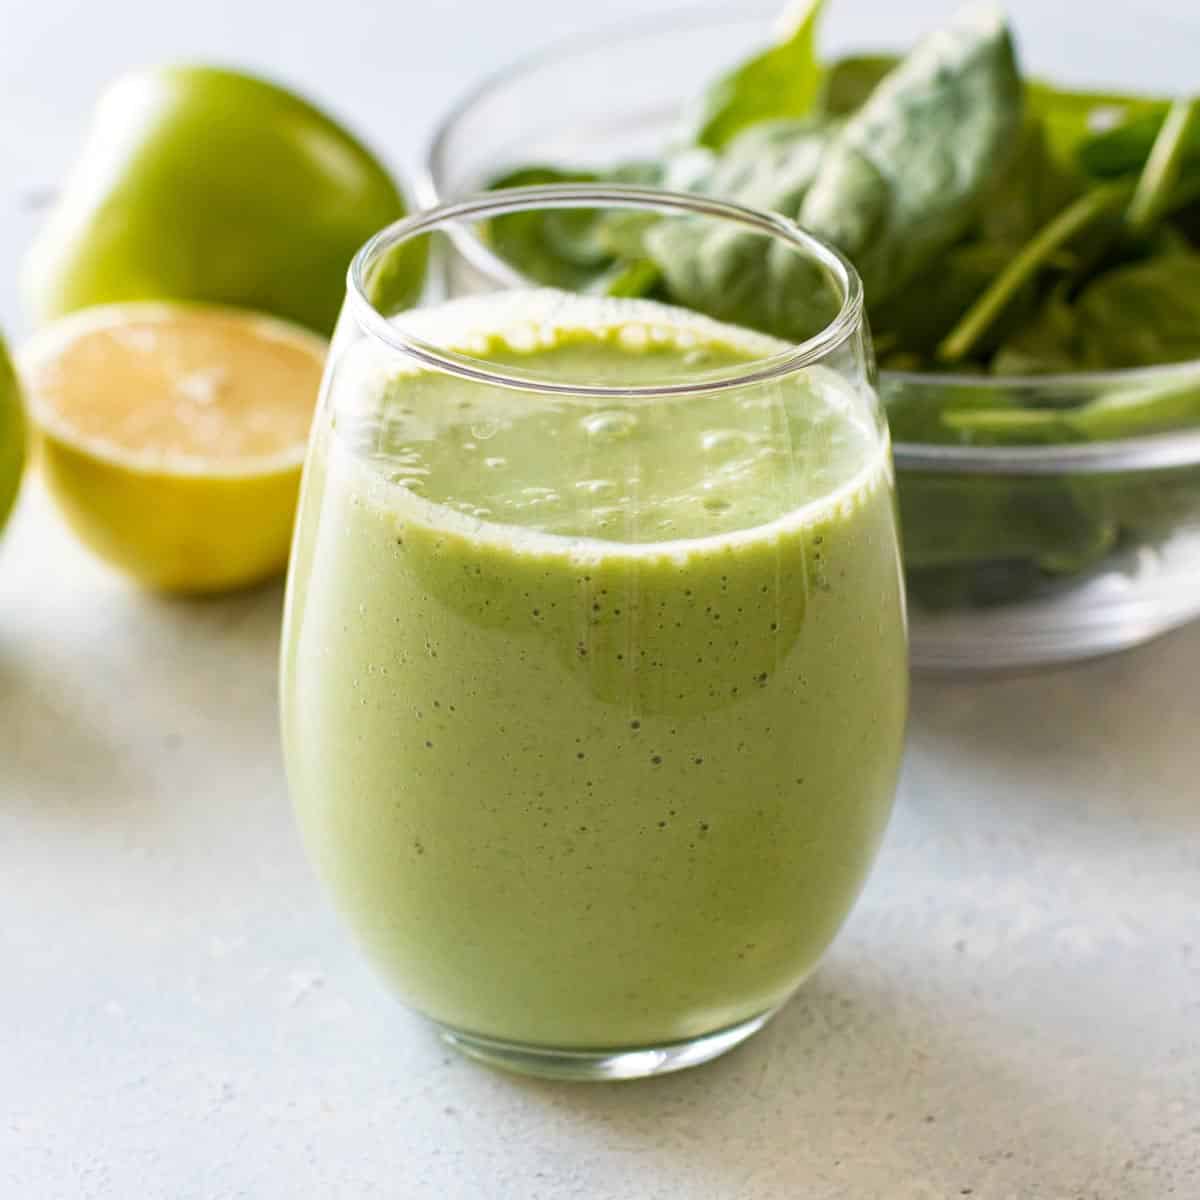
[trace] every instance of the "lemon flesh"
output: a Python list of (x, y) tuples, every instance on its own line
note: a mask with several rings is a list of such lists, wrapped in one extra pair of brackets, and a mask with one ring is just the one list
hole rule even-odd
[(327, 343), (305, 330), (246, 310), (167, 304), (130, 304), (89, 310), (55, 323), (34, 339), (22, 357), (45, 480), (68, 522), (90, 549), (149, 588), (175, 592), (217, 592), (247, 585), (277, 574), (286, 563), (306, 437), (319, 387)]

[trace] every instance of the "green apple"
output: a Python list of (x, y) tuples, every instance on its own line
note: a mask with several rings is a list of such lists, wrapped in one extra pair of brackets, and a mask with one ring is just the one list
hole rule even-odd
[[(308, 102), (274, 84), (233, 71), (205, 66), (168, 66), (134, 72), (117, 79), (100, 98), (83, 152), (50, 218), (28, 254), (25, 281), (28, 304), (37, 323), (92, 305), (143, 299), (191, 300), (258, 309), (330, 334), (344, 294), (346, 270), (355, 251), (371, 234), (405, 214), (404, 196), (383, 167), (359, 141)], [(424, 270), (423, 247), (416, 244), (398, 274), (412, 301), (419, 292)]]
[(15, 500), (25, 460), (26, 444), (26, 432), (17, 377), (7, 353), (3, 339), (0, 337), (0, 529), (4, 524)]

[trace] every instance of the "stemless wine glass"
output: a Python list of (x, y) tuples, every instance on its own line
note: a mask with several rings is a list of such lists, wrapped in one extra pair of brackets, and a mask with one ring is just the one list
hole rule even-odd
[[(814, 967), (849, 911), (875, 855), (892, 804), (907, 704), (906, 631), (888, 435), (876, 399), (859, 282), (843, 258), (785, 220), (728, 203), (647, 189), (571, 186), (519, 189), (454, 203), (399, 222), (371, 240), (354, 261), (312, 436), (288, 585), (282, 671), (283, 732), (290, 785), (307, 847), (334, 899), (371, 959), (402, 997), (463, 1051), (519, 1071), (579, 1078), (630, 1078), (693, 1065), (731, 1048), (762, 1026)], [(533, 255), (550, 241), (578, 252), (578, 271), (555, 288), (513, 287), (394, 312), (387, 296), (395, 264), (420, 239), (452, 237), (472, 228)], [(636, 289), (671, 300), (624, 297), (598, 251), (601, 229), (655, 248)]]

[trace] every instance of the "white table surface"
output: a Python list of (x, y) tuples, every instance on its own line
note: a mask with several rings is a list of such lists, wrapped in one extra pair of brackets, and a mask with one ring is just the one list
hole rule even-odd
[[(453, 1055), (389, 998), (342, 934), (302, 857), (288, 808), (277, 743), (275, 691), (280, 588), (199, 604), (141, 596), (83, 554), (59, 524), (34, 481), (0, 549), (0, 1195), (20, 1200), (406, 1197), (875, 1200), (1192, 1200), (1200, 1188), (1200, 625), (1118, 658), (1029, 677), (917, 684), (902, 792), (880, 864), (838, 944), (804, 992), (753, 1043), (710, 1067), (648, 1083), (610, 1086), (552, 1085), (503, 1077)], [(533, 43), (595, 21), (592, 7), (563, 0), (290, 6), (247, 0), (188, 5), (2, 0), (0, 51), (0, 322), (20, 331), (14, 272), (40, 196), (59, 177), (95, 89), (120, 66), (165, 57), (214, 58), (262, 66), (330, 100), (399, 162), (410, 165), (439, 110), (471, 79)], [(1072, 7), (1028, 1), (1011, 6), (1046, 67), (1103, 52), (1112, 77), (1194, 85), (1200, 16), (1186, 0), (1159, 0), (1115, 42), (1069, 33)], [(831, 22), (835, 43), (867, 30), (882, 42), (946, 6), (841, 0)], [(646, 9), (645, 0), (609, 0), (605, 18)]]

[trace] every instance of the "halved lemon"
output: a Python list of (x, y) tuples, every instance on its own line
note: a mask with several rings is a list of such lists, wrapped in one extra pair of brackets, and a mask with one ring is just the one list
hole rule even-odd
[(45, 481), (69, 523), (92, 550), (148, 587), (175, 592), (216, 592), (247, 585), (277, 574), (286, 563), (306, 439), (319, 389), (327, 343), (307, 330), (246, 310), (180, 304), (138, 303), (92, 308), (53, 323), (26, 345), (20, 360)]

